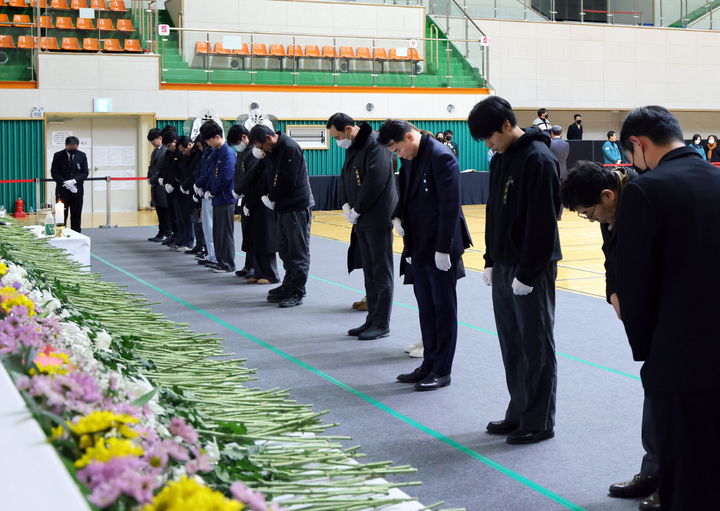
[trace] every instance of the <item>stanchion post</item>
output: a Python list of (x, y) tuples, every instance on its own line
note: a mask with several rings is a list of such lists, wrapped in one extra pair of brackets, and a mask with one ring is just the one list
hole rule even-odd
[(111, 180), (112, 180), (111, 176), (106, 176), (105, 181), (106, 179), (106, 224), (98, 226), (101, 228), (115, 228), (118, 226), (111, 224)]
[(41, 197), (40, 190), (40, 186), (41, 182), (39, 176), (34, 179), (35, 188), (36, 210), (36, 224), (40, 226), (40, 195)]

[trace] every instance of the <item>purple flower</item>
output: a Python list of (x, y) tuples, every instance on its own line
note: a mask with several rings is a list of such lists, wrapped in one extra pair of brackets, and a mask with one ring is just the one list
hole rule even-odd
[(128, 495), (140, 503), (146, 503), (151, 501), (153, 496), (153, 490), (159, 486), (160, 482), (146, 462), (140, 458), (130, 456), (126, 457), (114, 458), (105, 463), (94, 462), (77, 472), (77, 478), (91, 490), (90, 501), (99, 507), (106, 507), (112, 504), (122, 495)]
[(189, 460), (189, 454), (187, 449), (175, 441), (171, 439), (167, 439), (161, 442), (162, 447), (167, 453), (171, 457), (176, 460), (181, 461), (185, 461)]
[(182, 418), (174, 417), (170, 422), (169, 431), (174, 435), (180, 436), (184, 440), (189, 444), (193, 444), (197, 443), (198, 439), (197, 433), (192, 426), (188, 425)]
[(212, 467), (210, 461), (209, 455), (202, 453), (197, 453), (195, 459), (188, 461), (185, 466), (186, 470), (188, 474), (193, 475), (198, 472), (208, 472), (212, 471)]
[(274, 507), (275, 505), (268, 506), (263, 494), (250, 489), (240, 482), (235, 482), (230, 487), (230, 491), (235, 499), (246, 504), (250, 511), (282, 511), (281, 508)]

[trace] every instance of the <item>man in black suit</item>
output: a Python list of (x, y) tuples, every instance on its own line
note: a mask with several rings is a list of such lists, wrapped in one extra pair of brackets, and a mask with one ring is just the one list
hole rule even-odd
[(51, 167), (51, 175), (56, 183), (56, 200), (63, 202), (65, 206), (65, 214), (64, 223), (67, 224), (68, 214), (71, 218), (71, 229), (77, 232), (81, 232), (81, 220), (84, 190), (83, 183), (88, 177), (88, 164), (86, 154), (78, 150), (79, 140), (76, 136), (68, 136), (65, 141), (65, 149), (55, 153), (53, 159)]
[(582, 140), (583, 136), (582, 117), (580, 114), (574, 114), (574, 122), (568, 127), (567, 132), (567, 140)]
[(652, 403), (652, 411), (658, 439), (660, 500), (664, 511), (707, 509), (716, 508), (716, 483), (720, 479), (718, 429), (720, 422), (720, 380), (717, 373), (720, 362), (720, 314), (720, 267), (717, 262), (720, 251), (720, 173), (693, 149), (685, 146), (682, 129), (677, 119), (662, 106), (649, 106), (630, 111), (623, 124), (620, 141), (632, 164), (640, 171), (649, 170), (625, 187), (616, 227), (617, 290), (622, 318), (635, 361), (644, 361), (641, 371), (642, 384)]
[[(348, 335), (357, 336), (359, 340), (372, 340), (388, 336), (394, 286), (393, 272), (392, 229), (392, 215), (397, 203), (397, 194), (390, 152), (377, 142), (377, 135), (367, 123), (356, 124), (351, 117), (343, 113), (335, 113), (328, 121), (326, 126), (331, 137), (335, 139), (338, 146), (347, 151), (340, 181), (340, 197), (346, 219), (353, 225), (348, 253), (348, 270), (351, 271), (358, 266), (362, 266), (369, 313), (361, 326), (349, 330)], [(354, 261), (358, 254), (360, 261)]]
[(490, 164), (490, 185), (486, 216), (485, 282), (492, 287), (492, 300), (510, 399), (504, 419), (490, 422), (486, 428), (488, 433), (506, 435), (509, 444), (529, 444), (554, 437), (554, 427), (557, 369), (554, 338), (555, 284), (557, 261), (561, 259), (557, 220), (561, 207), (558, 163), (549, 148), (550, 137), (537, 126), (521, 130), (509, 102), (497, 96), (492, 96), (474, 106), (468, 118), (469, 130), (475, 139), (484, 140), (490, 149), (497, 151)]
[(410, 373), (398, 375), (397, 380), (404, 383), (414, 383), (417, 391), (434, 390), (449, 385), (457, 337), (457, 308), (456, 281), (465, 275), (461, 255), (472, 244), (460, 205), (460, 174), (457, 160), (450, 149), (429, 135), (420, 133), (414, 126), (403, 120), (387, 120), (378, 131), (378, 142), (400, 157), (402, 162), (399, 178), (399, 201), (394, 214), (403, 236), (404, 249), (401, 257), (400, 274), (406, 276), (405, 283), (411, 283), (418, 303), (420, 324), (424, 349), (423, 364)]

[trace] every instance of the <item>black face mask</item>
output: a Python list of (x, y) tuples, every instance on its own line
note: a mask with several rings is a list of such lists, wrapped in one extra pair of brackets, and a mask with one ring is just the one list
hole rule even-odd
[(447, 135), (445, 138), (446, 141), (451, 141), (453, 137), (452, 135)]
[(582, 124), (582, 120), (580, 120), (582, 119), (578, 120), (575, 122), (579, 125)]
[(69, 149), (67, 150), (68, 154), (73, 155), (78, 151), (75, 149), (71, 150)]

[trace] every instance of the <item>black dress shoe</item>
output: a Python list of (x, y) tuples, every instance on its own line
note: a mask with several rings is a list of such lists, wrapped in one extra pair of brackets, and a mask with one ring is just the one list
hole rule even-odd
[(299, 293), (296, 293), (284, 298), (279, 302), (278, 306), (281, 308), (289, 308), (301, 305), (303, 302), (303, 295)]
[(509, 434), (506, 440), (508, 444), (518, 445), (535, 443), (555, 437), (554, 436), (554, 430), (532, 431), (518, 429)]
[(492, 421), (487, 424), (486, 429), (488, 433), (492, 434), (505, 435), (509, 434), (518, 429), (518, 425), (507, 420), (504, 419), (499, 421)]
[(153, 240), (156, 242), (160, 242), (163, 243), (169, 239), (170, 238), (166, 235), (162, 235)]
[(197, 254), (204, 251), (202, 245), (195, 245), (192, 249), (186, 252), (186, 254), (193, 254), (191, 255)]
[(436, 390), (447, 386), (451, 384), (451, 379), (450, 375), (443, 376), (439, 376), (431, 372), (426, 378), (420, 381), (415, 384), (415, 391), (425, 391)]
[(660, 510), (661, 508), (659, 493), (660, 492), (656, 491), (654, 493), (644, 500), (640, 502), (639, 506), (638, 506), (640, 510)]
[(288, 290), (282, 285), (275, 288), (273, 288), (268, 291), (268, 295), (274, 295), (278, 296), (283, 295), (283, 296), (288, 294)]
[(171, 243), (175, 243), (175, 238), (173, 237), (165, 237), (165, 239), (160, 243), (163, 245), (170, 245)]
[(390, 332), (389, 328), (379, 328), (375, 327), (373, 328), (369, 328), (362, 332), (358, 337), (359, 340), (373, 340), (381, 338), (388, 337)]
[(401, 374), (396, 377), (397, 381), (404, 383), (417, 383), (423, 380), (427, 377), (429, 373), (420, 367), (419, 367), (410, 373)]
[(639, 473), (634, 475), (631, 480), (621, 482), (613, 484), (609, 487), (609, 492), (610, 496), (621, 498), (639, 498), (648, 496), (658, 489), (658, 478)]
[(158, 240), (161, 236), (160, 232), (153, 237), (147, 238), (147, 241), (154, 242), (158, 241)]
[(358, 336), (367, 330), (372, 326), (368, 323), (364, 323), (364, 324), (358, 327), (354, 328), (348, 330), (347, 335), (350, 336)]

